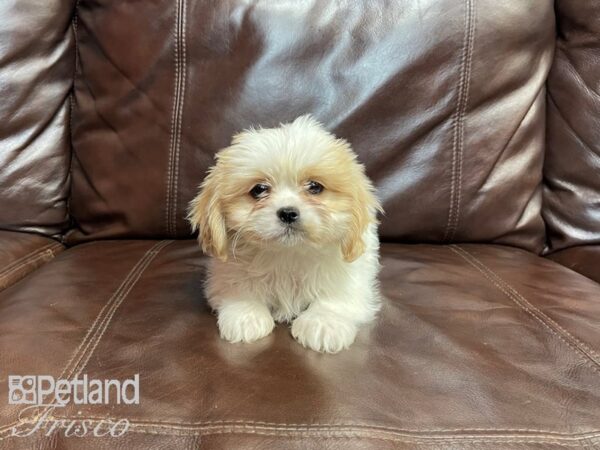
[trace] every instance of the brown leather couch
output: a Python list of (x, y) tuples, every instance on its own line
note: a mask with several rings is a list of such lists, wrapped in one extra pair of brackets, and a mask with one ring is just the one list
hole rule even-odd
[[(0, 1), (0, 296), (0, 449), (342, 448), (600, 448), (600, 3), (596, 0), (396, 0), (342, 1), (326, 0), (6, 0)], [(298, 346), (284, 326), (254, 345), (234, 345), (223, 342), (201, 292), (206, 263), (184, 218), (187, 205), (217, 150), (226, 145), (234, 132), (254, 124), (271, 126), (309, 112), (352, 143), (376, 184), (386, 211), (381, 227), (384, 307), (376, 323), (362, 330), (352, 348), (335, 356), (319, 354)], [(74, 405), (23, 414), (24, 404), (8, 404), (9, 375), (46, 375), (69, 380), (84, 375), (102, 380), (140, 376), (140, 404)], [(65, 429), (70, 421), (94, 425), (127, 418), (130, 428), (122, 437), (77, 436)]]

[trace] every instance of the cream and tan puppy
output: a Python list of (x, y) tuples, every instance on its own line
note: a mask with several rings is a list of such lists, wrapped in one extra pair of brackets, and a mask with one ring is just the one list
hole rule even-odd
[(215, 165), (211, 168), (189, 210), (189, 219), (194, 229), (199, 229), (199, 241), (205, 253), (213, 256), (206, 287), (207, 300), (218, 315), (218, 325), (222, 338), (232, 342), (251, 342), (269, 335), (277, 322), (291, 323), (292, 336), (304, 346), (320, 352), (337, 352), (350, 346), (355, 338), (358, 326), (372, 320), (380, 307), (377, 274), (379, 270), (376, 214), (381, 208), (371, 183), (348, 143), (330, 134), (310, 116), (302, 116), (291, 123), (270, 129), (251, 129), (234, 136), (230, 146), (217, 153)]

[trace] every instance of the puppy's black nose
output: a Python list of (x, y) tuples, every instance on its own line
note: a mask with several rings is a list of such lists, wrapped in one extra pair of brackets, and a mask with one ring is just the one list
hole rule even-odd
[(298, 220), (299, 216), (299, 212), (297, 208), (293, 207), (284, 207), (277, 210), (277, 215), (281, 222), (286, 224), (290, 224)]

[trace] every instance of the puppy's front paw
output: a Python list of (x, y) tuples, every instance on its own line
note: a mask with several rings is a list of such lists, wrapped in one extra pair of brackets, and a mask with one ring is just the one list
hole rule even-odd
[(221, 308), (218, 313), (218, 325), (221, 337), (226, 340), (232, 343), (243, 342), (247, 343), (255, 341), (269, 335), (273, 330), (275, 323), (268, 308), (263, 304), (251, 302), (237, 302)]
[(357, 332), (357, 328), (353, 323), (340, 319), (329, 313), (319, 313), (307, 311), (302, 314), (293, 322), (291, 330), (293, 337), (303, 346), (319, 352), (336, 353), (349, 347), (353, 342)]

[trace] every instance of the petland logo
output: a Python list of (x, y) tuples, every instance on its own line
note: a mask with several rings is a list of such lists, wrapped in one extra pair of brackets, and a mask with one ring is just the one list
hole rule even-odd
[[(70, 380), (60, 379), (56, 380), (51, 376), (46, 375), (32, 376), (24, 376), (12, 375), (8, 376), (9, 392), (9, 404), (21, 404), (41, 406), (49, 405), (56, 406), (64, 406), (70, 403), (79, 405), (98, 404), (139, 404), (139, 373), (132, 378), (123, 381), (117, 380), (107, 380), (89, 379), (85, 374), (81, 379), (77, 378)], [(44, 403), (47, 398), (52, 398), (51, 403)]]
[(55, 430), (64, 429), (67, 437), (72, 436), (83, 437), (90, 433), (97, 437), (109, 435), (115, 437), (121, 436), (127, 432), (130, 424), (126, 418), (115, 421), (109, 419), (93, 422), (88, 419), (77, 419), (55, 418), (53, 413), (56, 408), (62, 408), (70, 404), (79, 405), (108, 405), (115, 404), (138, 405), (140, 396), (139, 379), (139, 374), (135, 374), (133, 378), (124, 380), (106, 379), (108, 380), (89, 379), (87, 375), (70, 379), (59, 379), (46, 375), (8, 375), (8, 403), (15, 405), (27, 405), (19, 414), (20, 426), (13, 427), (11, 435), (20, 437), (29, 436), (39, 430), (45, 430), (45, 435), (50, 436)]

